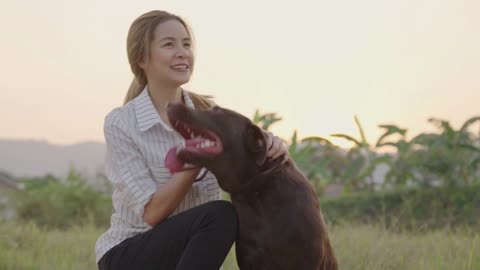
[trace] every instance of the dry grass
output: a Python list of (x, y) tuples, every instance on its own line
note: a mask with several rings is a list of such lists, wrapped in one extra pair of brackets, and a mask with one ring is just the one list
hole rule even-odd
[[(455, 231), (446, 229), (418, 234), (410, 233), (396, 233), (375, 225), (363, 225), (359, 226), (345, 225), (332, 228), (330, 234), (341, 269), (349, 270), (364, 269), (372, 270), (421, 269), (429, 270), (456, 269), (475, 270), (480, 269), (480, 233), (468, 228)], [(73, 228), (65, 231), (57, 230), (43, 230), (32, 224), (1, 223), (0, 228), (0, 269), (8, 270), (31, 269), (39, 270), (96, 269), (94, 251), (94, 245), (98, 236), (103, 232), (103, 228), (97, 228), (92, 225)], [(226, 259), (224, 270), (237, 270), (233, 250)]]

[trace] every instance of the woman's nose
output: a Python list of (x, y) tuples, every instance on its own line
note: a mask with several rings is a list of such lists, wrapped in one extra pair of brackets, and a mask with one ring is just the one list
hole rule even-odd
[(187, 48), (180, 47), (177, 51), (176, 56), (181, 58), (188, 57), (190, 52)]

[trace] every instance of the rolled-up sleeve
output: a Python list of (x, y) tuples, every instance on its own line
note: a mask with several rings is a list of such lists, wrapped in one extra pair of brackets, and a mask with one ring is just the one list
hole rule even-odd
[(115, 191), (126, 206), (141, 217), (143, 217), (144, 211), (144, 207), (150, 200), (153, 194), (156, 190), (156, 184), (147, 165), (144, 157), (132, 139), (123, 120), (117, 111), (113, 111), (106, 116), (104, 124), (104, 133), (106, 144), (106, 155), (105, 164), (106, 174), (108, 178), (113, 184)]

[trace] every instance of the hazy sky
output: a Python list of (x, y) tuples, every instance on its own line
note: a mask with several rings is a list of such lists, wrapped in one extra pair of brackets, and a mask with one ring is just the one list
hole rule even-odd
[(338, 132), (358, 135), (353, 119), (356, 113), (366, 129), (367, 137), (373, 142), (379, 135), (378, 124), (391, 123), (408, 128), (411, 136), (434, 128), (426, 120), (432, 116), (449, 120), (456, 127), (472, 116), (480, 114), (480, 1), (476, 0), (332, 1), (252, 1), (210, 1), (206, 0), (144, 1), (95, 0), (79, 1), (50, 0), (44, 1), (0, 0), (1, 65), (0, 98), (0, 138), (26, 138), (47, 140), (52, 143), (67, 144), (88, 140), (103, 141), (103, 123), (105, 115), (116, 106), (120, 106), (132, 77), (126, 57), (126, 37), (129, 26), (137, 16), (154, 9), (163, 9), (180, 15), (191, 25), (196, 41), (196, 67), (193, 78), (187, 88), (202, 93), (214, 95), (218, 104), (233, 109), (250, 117), (258, 107), (262, 112), (276, 112), (284, 118), (271, 129), (274, 133), (288, 140), (295, 128), (301, 137), (313, 135), (326, 136)]

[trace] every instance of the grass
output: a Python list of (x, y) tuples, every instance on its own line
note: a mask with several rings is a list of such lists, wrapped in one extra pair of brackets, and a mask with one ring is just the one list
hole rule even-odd
[(334, 227), (331, 232), (331, 237), (341, 269), (359, 270), (364, 269), (392, 270), (403, 269), (423, 269), (427, 270), (458, 269), (463, 269), (467, 270), (480, 269), (480, 238), (478, 233), (466, 228), (456, 231), (444, 229), (420, 233), (392, 232), (379, 226), (364, 226)]
[[(469, 270), (480, 269), (480, 236), (479, 232), (467, 227), (462, 229), (443, 229), (419, 233), (405, 232), (394, 232), (377, 225), (340, 225), (330, 229), (330, 235), (341, 269), (352, 270), (360, 269), (377, 270), (415, 269), (436, 270), (448, 269)], [(96, 269), (94, 250), (94, 245), (97, 238), (105, 229), (90, 225), (71, 228), (67, 230), (44, 230), (33, 224), (0, 223), (0, 269), (9, 270), (17, 269), (53, 270)], [(225, 261), (224, 270), (237, 270), (233, 249)]]
[(95, 241), (100, 234), (102, 230), (91, 225), (80, 227), (74, 227), (67, 230), (44, 230), (31, 223), (27, 224), (0, 223), (0, 269), (5, 270), (45, 270), (49, 269), (53, 270), (57, 269), (70, 270), (76, 269), (81, 270), (92, 269), (96, 269), (94, 250)]

